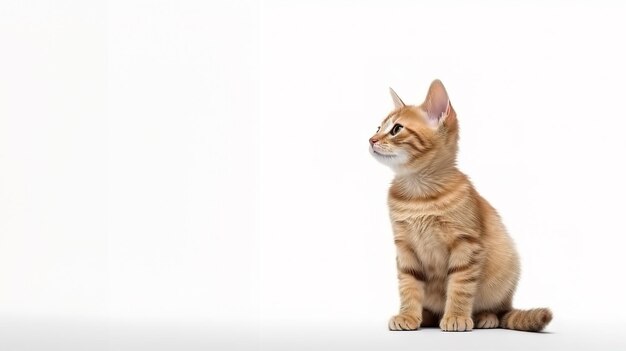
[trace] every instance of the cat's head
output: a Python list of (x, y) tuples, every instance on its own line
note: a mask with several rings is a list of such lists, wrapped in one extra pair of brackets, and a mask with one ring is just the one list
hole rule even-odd
[(390, 89), (395, 108), (381, 123), (377, 131), (370, 139), (370, 153), (382, 163), (390, 167), (397, 173), (407, 173), (455, 165), (458, 139), (458, 125), (455, 112), (451, 105), (447, 92), (441, 81), (436, 80), (431, 83), (426, 99), (419, 105), (406, 105), (394, 91)]

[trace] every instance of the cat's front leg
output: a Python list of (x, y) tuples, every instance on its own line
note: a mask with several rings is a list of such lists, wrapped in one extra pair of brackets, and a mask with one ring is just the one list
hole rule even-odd
[(472, 314), (474, 299), (477, 288), (478, 280), (482, 270), (484, 251), (478, 237), (467, 235), (459, 235), (450, 246), (450, 256), (448, 264), (448, 276), (446, 290), (446, 303), (443, 317), (440, 322), (440, 328), (444, 331), (470, 331), (474, 328), (474, 323), (472, 319)]
[(400, 298), (401, 305), (400, 306), (399, 314), (391, 318), (388, 324), (389, 330), (417, 330), (421, 326), (424, 294), (424, 276), (421, 265), (414, 253), (406, 243), (401, 240), (396, 240), (398, 278)]

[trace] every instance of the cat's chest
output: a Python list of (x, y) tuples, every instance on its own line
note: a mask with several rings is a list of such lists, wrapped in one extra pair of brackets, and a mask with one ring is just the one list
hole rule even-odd
[(440, 224), (436, 217), (426, 217), (422, 218), (416, 218), (411, 221), (404, 222), (405, 230), (405, 240), (410, 243), (412, 249), (420, 261), (426, 274), (432, 277), (440, 276), (445, 277), (447, 270), (449, 254), (448, 243), (450, 234), (448, 228)]

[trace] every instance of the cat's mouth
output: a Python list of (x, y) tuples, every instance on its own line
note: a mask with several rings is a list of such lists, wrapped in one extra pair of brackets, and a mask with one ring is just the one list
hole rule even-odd
[(386, 158), (392, 158), (397, 156), (396, 154), (386, 153), (381, 152), (376, 150), (377, 149), (371, 148), (370, 147), (371, 152), (376, 156)]
[(406, 155), (399, 149), (398, 153), (386, 152), (370, 147), (369, 149), (370, 153), (376, 160), (385, 165), (390, 167), (395, 170), (402, 166), (406, 161)]

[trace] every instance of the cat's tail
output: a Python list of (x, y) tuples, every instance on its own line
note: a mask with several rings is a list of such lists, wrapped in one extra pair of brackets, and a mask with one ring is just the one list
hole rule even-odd
[(537, 309), (524, 310), (514, 309), (505, 313), (505, 314), (500, 317), (500, 327), (503, 328), (515, 330), (538, 332), (544, 329), (547, 324), (552, 320), (552, 312), (547, 308), (535, 308)]

